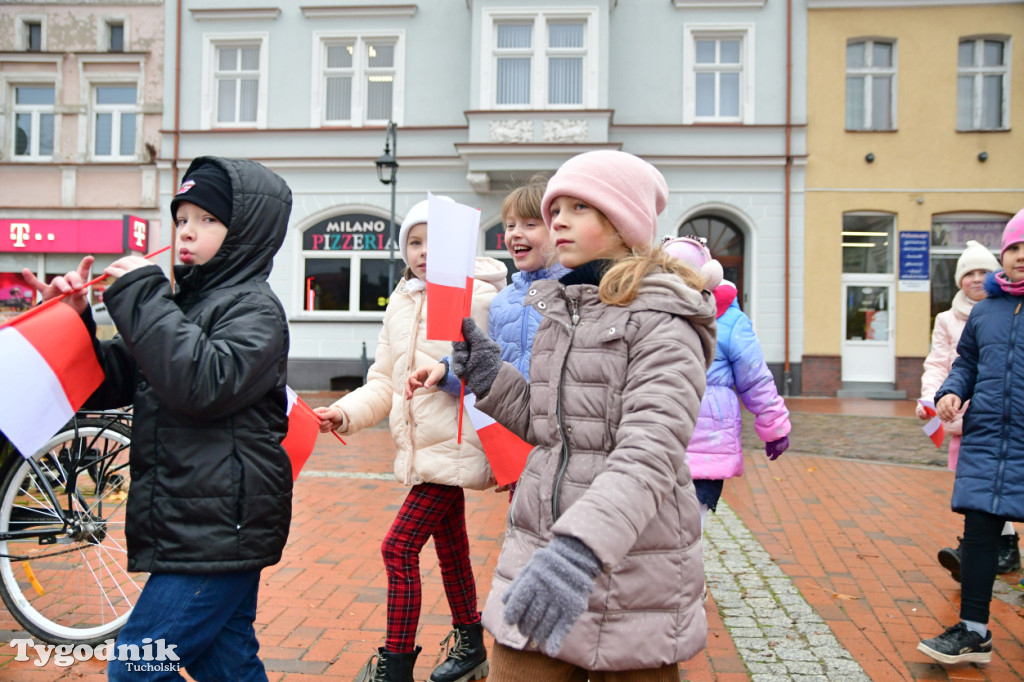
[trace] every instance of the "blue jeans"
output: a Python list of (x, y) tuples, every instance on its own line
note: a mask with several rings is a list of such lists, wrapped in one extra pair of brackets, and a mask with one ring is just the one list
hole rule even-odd
[(154, 574), (150, 576), (131, 614), (117, 638), (114, 653), (123, 645), (135, 645), (140, 652), (150, 651), (157, 656), (161, 639), (165, 647), (172, 645), (180, 661), (110, 660), (107, 669), (110, 682), (146, 680), (183, 680), (177, 668), (184, 668), (198, 682), (206, 682), (268, 680), (263, 665), (257, 655), (259, 646), (253, 624), (255, 618), (260, 570), (239, 572), (210, 574)]

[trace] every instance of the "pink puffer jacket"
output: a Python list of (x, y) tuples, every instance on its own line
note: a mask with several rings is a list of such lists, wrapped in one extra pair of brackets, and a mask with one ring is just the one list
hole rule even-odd
[[(948, 375), (953, 363), (958, 356), (956, 348), (969, 316), (963, 312), (964, 306), (954, 298), (954, 307), (937, 315), (932, 336), (931, 349), (924, 362), (924, 371), (921, 381), (921, 398), (932, 399)], [(945, 433), (951, 436), (948, 455), (948, 468), (955, 472), (962, 433), (962, 419), (969, 403), (967, 400), (953, 421), (943, 423)], [(962, 291), (957, 293), (957, 298), (969, 300)], [(923, 409), (918, 405), (918, 416), (923, 416)]]

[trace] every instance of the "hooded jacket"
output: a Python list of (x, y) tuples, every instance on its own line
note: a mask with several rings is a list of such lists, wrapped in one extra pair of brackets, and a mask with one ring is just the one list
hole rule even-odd
[(949, 392), (971, 402), (963, 418), (963, 433), (952, 499), (952, 510), (958, 512), (975, 510), (1017, 521), (1024, 521), (1024, 419), (1022, 407), (1024, 390), (1024, 297), (1010, 295), (1001, 289), (993, 273), (984, 281), (988, 297), (974, 305), (957, 347), (959, 357), (955, 360), (948, 376), (934, 396), (938, 400)]
[(573, 536), (588, 546), (603, 565), (586, 610), (566, 637), (557, 658), (591, 670), (612, 671), (650, 668), (687, 660), (705, 647), (707, 627), (701, 596), (704, 583), (698, 505), (685, 456), (705, 385), (706, 367), (714, 355), (714, 303), (709, 294), (698, 293), (673, 274), (657, 273), (644, 278), (638, 297), (625, 307), (601, 303), (596, 285), (538, 281), (527, 294), (527, 303), (543, 316), (534, 343), (529, 382), (509, 363), (504, 363), (486, 396), (478, 399), (477, 406), (525, 440), (536, 444), (520, 477), (509, 512), (505, 536), (482, 622), (500, 644), (524, 651), (543, 645), (528, 640), (516, 627), (504, 622), (502, 596), (536, 550), (547, 545), (555, 534)]
[[(396, 448), (394, 474), (398, 481), (408, 486), (431, 483), (474, 489), (485, 489), (494, 486), (494, 478), (475, 431), (468, 417), (463, 419), (462, 443), (457, 442), (459, 399), (435, 387), (417, 391), (410, 401), (404, 398), (406, 379), (412, 370), (435, 361), (451, 349), (451, 341), (430, 340), (426, 339), (427, 296), (421, 281), (402, 279), (388, 303), (373, 362), (368, 372), (366, 384), (336, 401), (332, 406), (341, 409), (344, 416), (338, 432), (344, 435), (372, 426), (387, 417)], [(490, 258), (476, 258), (471, 312), (478, 325), (486, 326), (489, 305), (497, 292), (505, 286), (506, 268), (501, 262)]]
[(696, 427), (687, 449), (687, 460), (693, 478), (720, 480), (742, 475), (743, 467), (741, 402), (755, 416), (754, 429), (761, 440), (769, 443), (790, 433), (789, 412), (778, 392), (750, 320), (738, 307), (735, 288), (723, 284), (715, 290), (716, 299), (720, 299), (720, 291), (729, 296), (718, 304), (724, 308), (717, 320), (716, 354), (708, 372), (707, 389), (702, 402)]
[(489, 335), (501, 345), (501, 359), (514, 365), (524, 376), (528, 377), (534, 337), (542, 319), (538, 311), (531, 307), (524, 308), (523, 304), (529, 291), (535, 282), (546, 279), (557, 279), (567, 273), (568, 269), (556, 262), (551, 266), (532, 271), (518, 271), (512, 275), (511, 284), (500, 292), (492, 301), (489, 318)]
[[(103, 298), (120, 334), (112, 340), (93, 343), (107, 378), (86, 404), (90, 407), (134, 406), (131, 478), (126, 524), (129, 571), (211, 573), (258, 569), (278, 562), (288, 535), (291, 513), (292, 473), (289, 458), (280, 444), (287, 431), (285, 384), (289, 337), (284, 310), (267, 283), (273, 260), (286, 235), (292, 192), (280, 177), (253, 161), (202, 157), (195, 159), (188, 171), (204, 164), (219, 164), (231, 180), (232, 218), (222, 245), (210, 261), (198, 266), (174, 266), (178, 290), (174, 294), (162, 270), (154, 266), (131, 270), (108, 288)], [(86, 324), (96, 329), (88, 313)]]

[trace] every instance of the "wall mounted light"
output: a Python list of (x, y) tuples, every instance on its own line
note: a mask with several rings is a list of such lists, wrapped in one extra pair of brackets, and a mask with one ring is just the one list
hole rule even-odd
[(865, 157), (865, 161), (868, 163), (872, 163), (875, 159), (875, 155), (872, 153), (868, 153)]
[(977, 157), (980, 162), (984, 162), (988, 160), (988, 155), (986, 151), (983, 151), (979, 153)]

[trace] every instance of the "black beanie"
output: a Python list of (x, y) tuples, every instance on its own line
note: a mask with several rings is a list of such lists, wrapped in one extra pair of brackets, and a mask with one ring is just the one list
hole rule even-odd
[(172, 220), (177, 221), (177, 208), (180, 202), (187, 201), (206, 210), (219, 220), (225, 227), (229, 227), (232, 215), (232, 191), (230, 179), (225, 170), (215, 163), (207, 163), (186, 174), (180, 188), (171, 203)]

